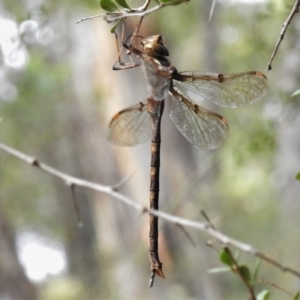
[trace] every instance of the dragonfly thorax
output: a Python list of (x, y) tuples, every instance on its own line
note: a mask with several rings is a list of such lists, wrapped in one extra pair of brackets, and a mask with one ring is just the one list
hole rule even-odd
[(168, 66), (165, 66), (166, 61), (164, 61), (164, 65), (161, 64), (159, 60), (147, 56), (142, 58), (142, 68), (146, 81), (148, 96), (152, 98), (157, 101), (164, 100), (168, 94), (171, 84), (171, 76), (175, 69), (169, 62)]

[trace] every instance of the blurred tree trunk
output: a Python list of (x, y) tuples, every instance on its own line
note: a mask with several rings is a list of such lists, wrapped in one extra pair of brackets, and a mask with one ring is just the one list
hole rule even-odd
[[(70, 24), (71, 42), (77, 47), (70, 49), (70, 59), (73, 75), (70, 81), (70, 91), (62, 118), (68, 116), (70, 137), (68, 143), (69, 161), (72, 161), (72, 174), (99, 183), (113, 186), (133, 171), (130, 167), (122, 172), (123, 165), (129, 161), (121, 155), (117, 156), (117, 160), (123, 160), (119, 164), (115, 160), (112, 146), (106, 141), (105, 132), (108, 121), (117, 110), (121, 110), (124, 107), (115, 105), (114, 97), (107, 97), (109, 105), (105, 102), (105, 96), (115, 92), (118, 96), (119, 101), (127, 101), (122, 83), (118, 85), (117, 72), (112, 71), (112, 66), (117, 54), (114, 36), (99, 26), (97, 22), (85, 22), (77, 26)], [(76, 192), (84, 225), (82, 229), (77, 229), (70, 223), (65, 225), (69, 228), (69, 251), (71, 263), (77, 273), (85, 284), (85, 290), (89, 292), (88, 296), (92, 298), (105, 297), (109, 298), (122, 293), (123, 288), (128, 291), (124, 294), (137, 294), (133, 291), (140, 288), (135, 282), (126, 280), (126, 273), (130, 274), (131, 261), (139, 238), (139, 228), (136, 224), (137, 218), (136, 212), (105, 195), (97, 193), (88, 193), (76, 187)], [(117, 109), (109, 110), (110, 106), (117, 107)], [(127, 190), (126, 184), (122, 191)], [(77, 20), (83, 16), (76, 16)], [(118, 286), (117, 292), (114, 286)], [(135, 274), (140, 271), (135, 270)]]
[(13, 300), (14, 299), (37, 299), (37, 296), (35, 286), (28, 280), (20, 263), (18, 258), (17, 251), (15, 243), (15, 233), (8, 220), (4, 214), (0, 211), (0, 298), (3, 299)]
[[(55, 144), (55, 151), (51, 150), (46, 156), (48, 163), (74, 176), (101, 183), (114, 182), (115, 172), (109, 165), (109, 153), (101, 143), (100, 135), (101, 127), (95, 107), (95, 92), (93, 83), (94, 61), (96, 54), (96, 49), (93, 35), (97, 29), (92, 21), (77, 25), (73, 21), (83, 16), (73, 12), (69, 18), (59, 18), (65, 13), (61, 11), (56, 21), (63, 28), (67, 27), (68, 46), (66, 59), (71, 67), (71, 77), (61, 88), (61, 102), (57, 111), (61, 123), (60, 131), (65, 133)], [(78, 222), (70, 188), (56, 181), (54, 184), (58, 201), (57, 205), (59, 209), (58, 214), (64, 233), (64, 241), (66, 248), (70, 275), (78, 280), (82, 285), (81, 298), (94, 299), (104, 295), (108, 287), (104, 280), (107, 277), (102, 274), (103, 252), (99, 251), (98, 240), (103, 232), (96, 229), (94, 202), (94, 193), (82, 188), (75, 187), (75, 196), (79, 209), (79, 213), (83, 226), (77, 227)], [(99, 194), (98, 199), (108, 198)], [(102, 156), (107, 158), (102, 160)]]

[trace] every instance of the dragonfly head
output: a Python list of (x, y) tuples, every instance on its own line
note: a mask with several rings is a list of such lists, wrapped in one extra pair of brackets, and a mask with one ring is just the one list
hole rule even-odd
[(156, 56), (164, 57), (169, 55), (169, 51), (168, 50), (163, 43), (162, 36), (158, 35), (155, 35), (148, 38), (142, 40), (141, 42), (144, 53), (150, 56), (151, 56), (158, 57)]

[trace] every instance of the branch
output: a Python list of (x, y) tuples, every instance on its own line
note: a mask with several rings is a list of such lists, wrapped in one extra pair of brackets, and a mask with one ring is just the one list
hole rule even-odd
[(288, 17), (284, 23), (282, 25), (282, 29), (281, 31), (275, 47), (272, 54), (266, 70), (267, 72), (272, 69), (272, 65), (271, 65), (275, 56), (282, 41), (283, 40), (288, 27), (290, 24), (294, 16), (298, 11), (299, 13), (300, 1), (300, 0), (296, 0), (294, 5)]
[(28, 164), (65, 182), (68, 187), (73, 186), (78, 186), (86, 188), (109, 195), (129, 206), (141, 213), (148, 213), (170, 222), (202, 231), (215, 238), (225, 246), (233, 246), (251, 255), (259, 257), (263, 260), (285, 272), (290, 273), (300, 278), (300, 272), (289, 267), (284, 266), (280, 263), (276, 261), (249, 245), (229, 237), (220, 232), (215, 230), (210, 224), (186, 219), (160, 211), (154, 210), (135, 202), (129, 198), (115, 190), (115, 187), (105, 186), (100, 184), (74, 177), (53, 168), (48, 165), (41, 162), (36, 158), (26, 155), (26, 154), (8, 146), (0, 142), (0, 149), (10, 155)]
[(147, 10), (146, 9), (149, 4), (146, 0), (146, 4), (148, 5), (144, 5), (140, 8), (130, 10), (130, 11), (126, 10), (118, 11), (119, 12), (106, 13), (92, 16), (80, 19), (75, 23), (80, 23), (80, 22), (92, 19), (99, 17), (103, 17), (105, 21), (109, 23), (123, 19), (127, 17), (143, 17), (165, 7), (186, 2), (189, 2), (190, 0), (175, 0), (169, 3), (160, 3), (152, 8), (151, 8)]
[(127, 205), (132, 207), (141, 212), (144, 208), (141, 204), (136, 203), (127, 197), (115, 191), (113, 187), (105, 186), (95, 183), (77, 178), (69, 175), (51, 167), (48, 165), (41, 162), (34, 157), (29, 156), (25, 154), (2, 143), (0, 143), (0, 149), (13, 156), (23, 161), (32, 166), (37, 168), (55, 177), (60, 179), (65, 182), (68, 187), (73, 186), (79, 186), (87, 188), (96, 191), (111, 195)]
[(249, 293), (250, 297), (249, 299), (252, 300), (256, 300), (256, 297), (254, 291), (253, 285), (249, 283), (249, 279), (245, 277), (245, 273), (244, 275), (239, 265), (228, 247), (225, 247), (224, 249), (230, 257), (230, 258), (233, 263), (232, 267), (230, 268), (235, 272), (236, 272), (243, 282), (247, 289)]

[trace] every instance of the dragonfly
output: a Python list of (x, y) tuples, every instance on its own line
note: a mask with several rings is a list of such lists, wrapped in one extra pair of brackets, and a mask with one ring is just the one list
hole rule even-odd
[[(224, 117), (199, 105), (199, 96), (220, 106), (231, 108), (236, 108), (249, 105), (259, 100), (267, 93), (268, 87), (266, 76), (261, 72), (257, 71), (229, 74), (223, 74), (195, 71), (178, 72), (169, 59), (169, 52), (164, 43), (161, 35), (155, 35), (142, 40), (139, 48), (125, 42), (123, 46), (131, 54), (135, 54), (140, 60), (140, 64), (145, 78), (147, 91), (147, 99), (133, 106), (126, 108), (115, 114), (109, 124), (106, 136), (109, 142), (118, 146), (134, 146), (151, 140), (150, 201), (150, 209), (159, 210), (159, 179), (161, 132), (161, 120), (164, 109), (164, 101), (171, 98), (171, 105), (169, 117), (182, 135), (195, 147), (199, 149), (215, 149), (222, 145), (228, 136), (228, 123)], [(152, 287), (155, 275), (165, 279), (158, 251), (158, 218), (150, 213), (150, 227), (149, 236), (150, 242), (149, 253), (151, 265), (151, 272), (149, 286)], [(133, 64), (132, 68), (138, 66)]]

